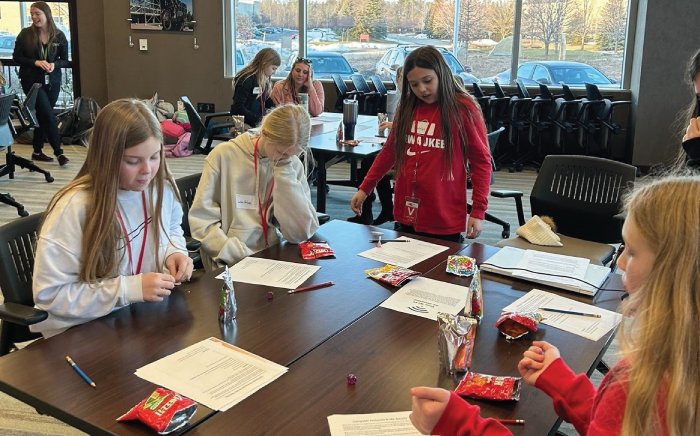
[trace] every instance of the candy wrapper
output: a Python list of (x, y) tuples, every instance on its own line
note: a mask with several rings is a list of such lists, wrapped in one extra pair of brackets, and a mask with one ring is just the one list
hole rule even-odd
[(495, 325), (501, 333), (505, 335), (507, 339), (518, 339), (531, 331), (533, 332), (537, 331), (537, 325), (543, 318), (542, 314), (535, 312), (517, 312), (513, 313), (503, 313)]
[(475, 318), (479, 321), (481, 321), (483, 314), (483, 306), (484, 308), (482, 285), (479, 268), (475, 265), (475, 270), (470, 287), (469, 297), (467, 300), (465, 308), (465, 314)]
[(476, 373), (468, 372), (455, 390), (456, 394), (462, 396), (475, 399), (506, 401), (518, 401), (519, 399), (521, 384), (521, 377), (501, 376), (495, 376)]
[(476, 260), (467, 256), (449, 255), (447, 261), (446, 272), (452, 274), (465, 277), (472, 276), (478, 269), (476, 264)]
[(387, 283), (393, 286), (400, 286), (413, 277), (420, 274), (419, 272), (397, 266), (387, 264), (383, 267), (367, 270), (364, 272), (369, 276), (374, 279)]
[(222, 287), (221, 294), (219, 312), (219, 321), (223, 323), (230, 323), (236, 318), (237, 308), (233, 284), (228, 267), (226, 265), (224, 275), (224, 286)]
[(163, 388), (158, 388), (148, 397), (135, 406), (125, 414), (116, 419), (117, 421), (138, 420), (144, 423), (158, 432), (158, 434), (167, 434), (186, 425), (195, 413), (197, 409), (197, 403), (174, 392)]
[(471, 358), (473, 351), (476, 332), (477, 320), (473, 318), (445, 313), (439, 313), (437, 318), (439, 331), (438, 342), (438, 347), (440, 367), (450, 374), (468, 371), (471, 363)]
[(331, 257), (336, 255), (327, 242), (323, 241), (319, 242), (310, 241), (306, 241), (299, 244), (299, 245), (303, 259), (308, 260), (326, 257)]

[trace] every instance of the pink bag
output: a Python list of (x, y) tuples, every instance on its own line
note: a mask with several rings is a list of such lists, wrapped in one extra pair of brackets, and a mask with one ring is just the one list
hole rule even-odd
[(185, 129), (181, 126), (169, 120), (163, 120), (161, 124), (164, 142), (171, 144), (176, 143), (181, 136), (185, 133)]
[(164, 148), (166, 157), (186, 157), (192, 155), (193, 151), (188, 149), (189, 142), (191, 134), (188, 132), (180, 136), (176, 144), (174, 145), (165, 145)]

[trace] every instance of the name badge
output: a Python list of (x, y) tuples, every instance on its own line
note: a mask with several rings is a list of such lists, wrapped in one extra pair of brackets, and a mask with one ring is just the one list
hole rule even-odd
[(239, 209), (248, 209), (257, 210), (257, 201), (256, 197), (252, 195), (248, 195), (236, 194), (236, 207)]
[(414, 225), (417, 220), (418, 211), (420, 203), (420, 199), (416, 197), (408, 196), (405, 197), (404, 212), (404, 219), (407, 224)]
[(255, 87), (253, 90), (253, 94), (255, 95), (259, 95), (260, 93), (260, 87)]
[(50, 83), (50, 76), (49, 74), (45, 74), (45, 85), (49, 85)]

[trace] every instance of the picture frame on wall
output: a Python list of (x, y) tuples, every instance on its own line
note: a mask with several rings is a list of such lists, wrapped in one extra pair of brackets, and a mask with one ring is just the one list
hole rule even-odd
[(195, 22), (193, 12), (193, 4), (194, 0), (130, 0), (130, 8), (131, 30), (151, 30), (177, 32), (183, 31), (190, 32), (194, 30)]

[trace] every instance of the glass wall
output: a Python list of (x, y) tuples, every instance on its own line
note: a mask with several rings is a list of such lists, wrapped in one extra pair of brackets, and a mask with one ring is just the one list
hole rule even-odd
[[(244, 57), (236, 62), (236, 70), (246, 63), (261, 46), (276, 47), (283, 54), (283, 71), (290, 58), (298, 55), (298, 38), (305, 38), (308, 57), (314, 59), (314, 65), (328, 65), (326, 75), (335, 72), (347, 77), (355, 71), (367, 76), (377, 74), (386, 80), (391, 79), (407, 54), (417, 46), (429, 44), (439, 48), (455, 72), (467, 82), (510, 82), (510, 70), (513, 53), (513, 29), (520, 28), (519, 61), (520, 66), (518, 74), (527, 84), (548, 83), (556, 86), (562, 81), (573, 86), (582, 86), (583, 81), (619, 88), (626, 39), (628, 0), (522, 0), (413, 0), (236, 0), (236, 14), (225, 14), (225, 26), (232, 24), (235, 16), (237, 50), (243, 49)], [(298, 10), (301, 6), (306, 12), (306, 35), (298, 35)], [(226, 75), (230, 76), (235, 66), (227, 65)], [(232, 53), (235, 45), (228, 43), (226, 51)]]
[[(18, 78), (19, 66), (12, 59), (16, 38), (22, 29), (31, 25), (30, 5), (34, 2), (28, 2), (0, 0), (0, 61), (3, 65), (2, 71), (8, 83), (8, 92), (24, 96)], [(72, 50), (70, 26), (70, 20), (69, 1), (57, 2), (47, 2), (51, 9), (53, 18), (57, 28), (63, 32), (68, 40), (69, 56), (69, 61), (72, 61)], [(58, 108), (72, 105), (74, 100), (73, 73), (71, 64), (69, 68), (65, 68), (63, 72), (63, 81), (57, 104)]]

